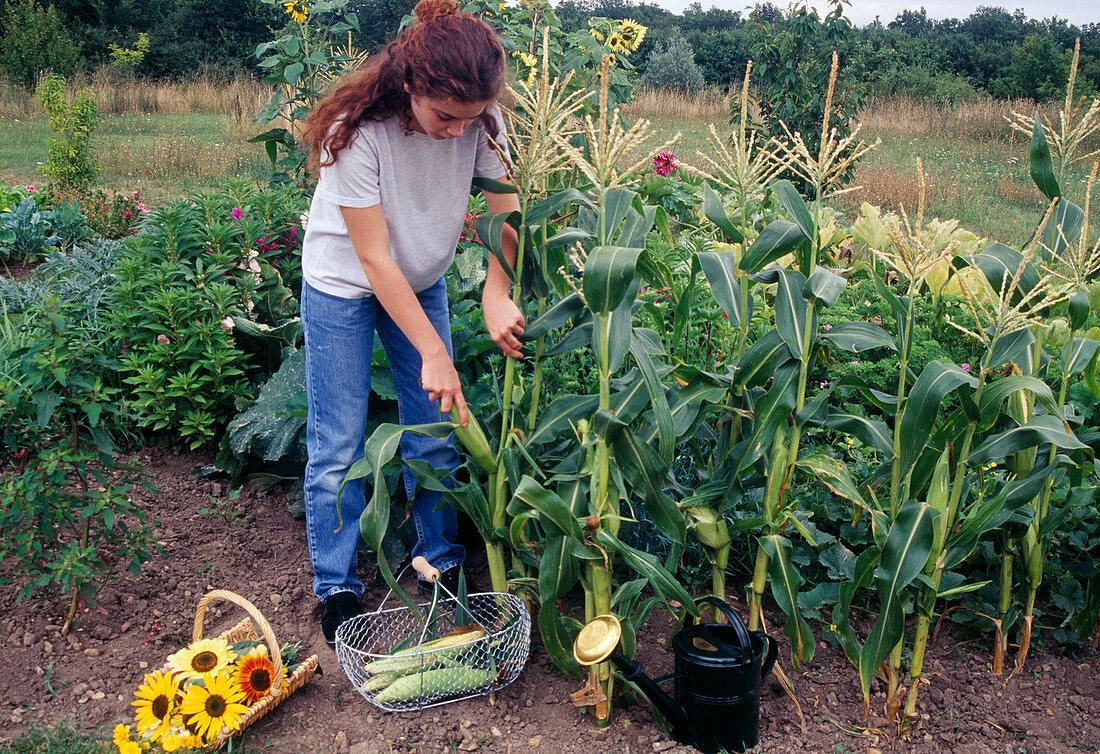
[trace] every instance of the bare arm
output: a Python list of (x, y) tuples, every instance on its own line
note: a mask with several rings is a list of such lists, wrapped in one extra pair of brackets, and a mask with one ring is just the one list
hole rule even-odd
[[(522, 344), (519, 338), (524, 333), (525, 321), (522, 313), (509, 296), (510, 280), (494, 254), (490, 254), (486, 279), (483, 290), (483, 311), (487, 329), (491, 337), (508, 357), (523, 358)], [(484, 192), (489, 212), (496, 213), (520, 210), (517, 194)], [(516, 262), (518, 238), (515, 230), (509, 225), (505, 224), (502, 234), (502, 245), (505, 257), (513, 268)]]
[(457, 372), (443, 342), (429, 320), (407, 280), (390, 255), (388, 230), (381, 206), (376, 205), (365, 208), (340, 207), (352, 243), (376, 298), (422, 357), (421, 385), (432, 401), (439, 400), (441, 410), (445, 415), (454, 406), (458, 408), (461, 425), (466, 426), (468, 419), (467, 408)]

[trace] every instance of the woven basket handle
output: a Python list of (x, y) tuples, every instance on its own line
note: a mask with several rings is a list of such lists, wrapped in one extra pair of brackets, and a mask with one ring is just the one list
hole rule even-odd
[(268, 696), (277, 697), (283, 693), (282, 675), (283, 669), (280, 646), (271, 625), (253, 603), (232, 591), (217, 589), (209, 592), (202, 597), (197, 606), (193, 629), (193, 642), (203, 638), (203, 624), (207, 606), (216, 599), (228, 601), (243, 609), (250, 617), (254, 625), (262, 634), (268, 648), (270, 657), (274, 667), (274, 674)]

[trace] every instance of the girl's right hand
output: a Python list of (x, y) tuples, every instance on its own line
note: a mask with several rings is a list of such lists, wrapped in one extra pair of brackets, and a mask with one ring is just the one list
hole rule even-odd
[(430, 400), (439, 401), (441, 414), (447, 415), (451, 410), (452, 406), (457, 407), (461, 426), (468, 425), (468, 412), (458, 375), (453, 363), (446, 350), (442, 348), (442, 354), (435, 353), (422, 359), (421, 386), (428, 394)]

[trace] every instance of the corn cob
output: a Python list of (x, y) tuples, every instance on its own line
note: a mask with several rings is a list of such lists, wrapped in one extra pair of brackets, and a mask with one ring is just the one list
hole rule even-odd
[(492, 672), (487, 669), (477, 669), (462, 665), (450, 667), (438, 668), (400, 677), (375, 696), (374, 700), (378, 703), (405, 702), (427, 695), (439, 695), (461, 693), (475, 690), (485, 686), (492, 678)]
[(399, 675), (412, 671), (422, 666), (429, 667), (440, 662), (449, 656), (453, 656), (455, 652), (433, 651), (438, 650), (457, 648), (484, 637), (486, 632), (476, 627), (463, 627), (441, 638), (401, 650), (390, 655), (367, 663), (364, 668), (367, 672), (380, 674), (385, 673), (395, 673)]
[(497, 467), (496, 461), (484, 432), (473, 415), (469, 413), (467, 426), (463, 427), (460, 422), (459, 413), (457, 407), (452, 407), (449, 415), (454, 425), (454, 434), (474, 459), (486, 472), (491, 473), (495, 472)]
[(373, 692), (380, 691), (388, 686), (394, 681), (401, 676), (400, 673), (392, 672), (375, 675), (367, 679), (360, 687), (362, 692)]

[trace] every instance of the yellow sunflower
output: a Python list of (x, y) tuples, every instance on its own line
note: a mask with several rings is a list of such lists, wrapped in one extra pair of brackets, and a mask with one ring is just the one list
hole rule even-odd
[(598, 42), (603, 43), (605, 37), (602, 32), (595, 28), (590, 28), (589, 32), (591, 36), (595, 38)]
[(136, 729), (142, 734), (157, 738), (168, 731), (174, 706), (174, 702), (179, 686), (173, 675), (159, 671), (145, 676), (145, 684), (140, 686), (135, 695), (138, 699), (131, 704), (136, 707), (135, 718)]
[(139, 744), (130, 740), (129, 726), (119, 724), (114, 728), (113, 735), (113, 742), (117, 747), (119, 754), (140, 754), (141, 749)]
[(194, 749), (203, 747), (205, 743), (202, 737), (188, 730), (185, 726), (182, 716), (177, 713), (172, 716), (170, 730), (161, 736), (158, 743), (165, 752), (172, 752), (182, 749)]
[[(268, 657), (265, 647), (258, 647), (243, 658), (238, 667), (235, 679), (236, 688), (244, 694), (248, 704), (252, 704), (267, 695), (273, 683), (275, 672), (274, 665)], [(286, 685), (286, 667), (282, 671), (284, 690)]]
[(288, 2), (284, 2), (283, 6), (286, 14), (289, 14), (294, 22), (301, 23), (307, 20), (309, 10), (304, 0), (291, 0)]
[(230, 649), (227, 641), (219, 638), (202, 639), (175, 653), (168, 658), (169, 667), (175, 672), (181, 674), (184, 679), (197, 678), (209, 673), (216, 673), (236, 659), (236, 654)]
[(184, 694), (180, 704), (180, 710), (189, 726), (206, 741), (213, 740), (224, 727), (234, 730), (238, 728), (240, 718), (248, 709), (244, 703), (245, 695), (234, 685), (232, 674), (204, 674), (201, 683), (194, 683), (185, 687)]
[(628, 44), (624, 36), (618, 32), (612, 32), (607, 39), (607, 46), (615, 53), (625, 54), (628, 55), (631, 49)]
[(647, 29), (647, 27), (631, 19), (626, 19), (621, 22), (620, 28), (620, 32), (629, 48), (631, 52), (636, 51), (644, 39)]

